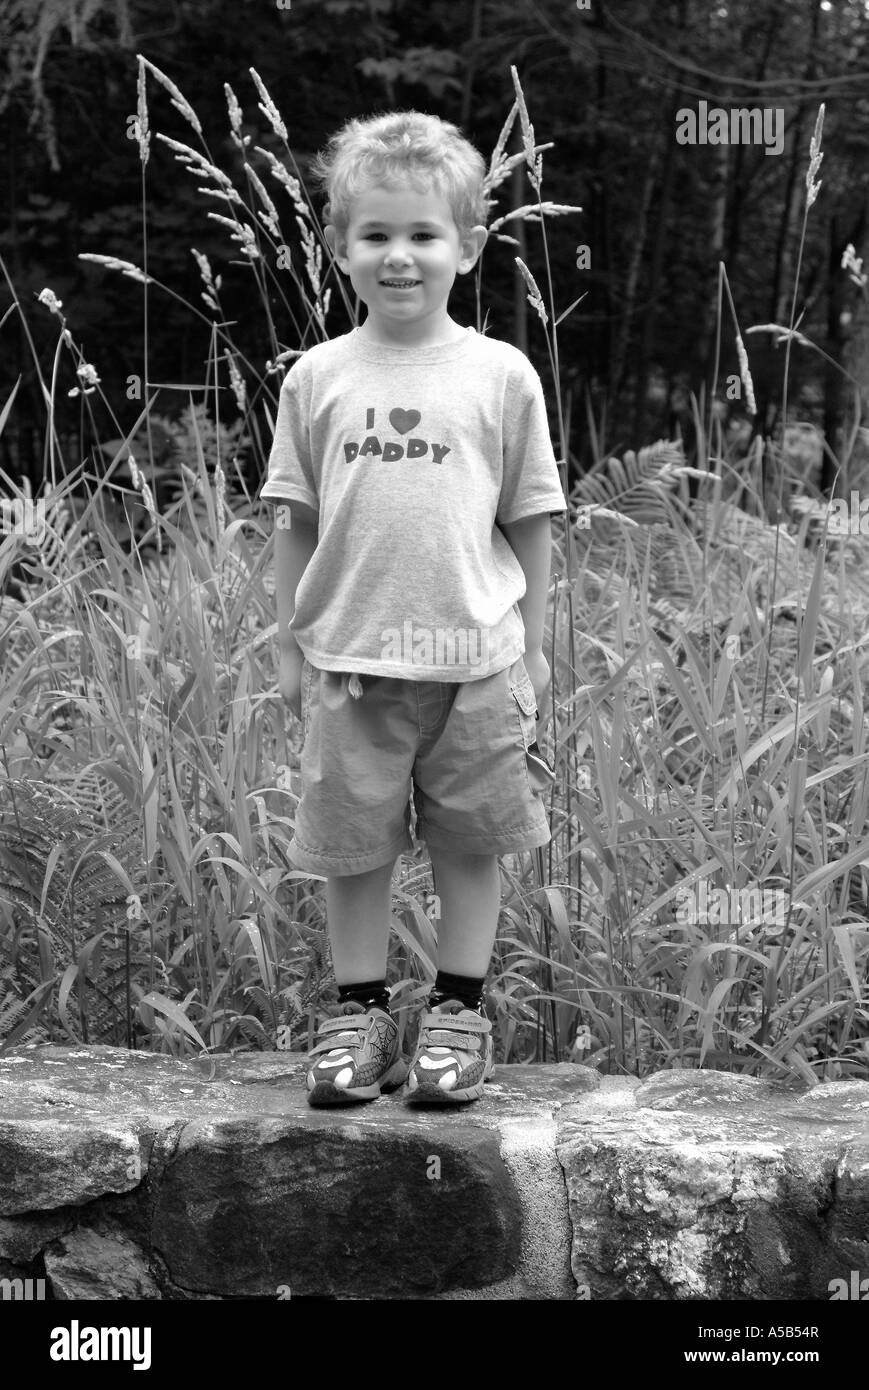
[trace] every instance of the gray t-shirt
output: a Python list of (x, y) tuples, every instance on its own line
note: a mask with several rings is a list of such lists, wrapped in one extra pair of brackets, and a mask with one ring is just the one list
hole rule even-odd
[(549, 435), (541, 382), (527, 358), (513, 346), (467, 329), (461, 340), (434, 347), (401, 348), (370, 343), (357, 330), (313, 347), (296, 361), (284, 380), (263, 498), (303, 503), (319, 513), (318, 544), (298, 587), (292, 631), (304, 655), (317, 668), (419, 680), (469, 681), (508, 667), (524, 650), (524, 630), (517, 603), (526, 590), (523, 571), (498, 525), (542, 513), (562, 513), (565, 502)]

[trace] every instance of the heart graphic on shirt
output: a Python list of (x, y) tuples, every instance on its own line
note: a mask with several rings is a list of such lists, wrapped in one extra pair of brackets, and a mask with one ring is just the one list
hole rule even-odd
[(412, 429), (420, 422), (421, 416), (419, 411), (396, 408), (391, 411), (389, 415), (390, 424), (401, 434), (405, 434)]

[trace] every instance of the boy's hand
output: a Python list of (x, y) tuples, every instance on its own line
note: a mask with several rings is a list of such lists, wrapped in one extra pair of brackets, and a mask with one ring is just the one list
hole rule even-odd
[(523, 660), (534, 690), (538, 708), (538, 713), (542, 722), (546, 719), (545, 698), (549, 690), (551, 677), (550, 668), (542, 649), (526, 649)]
[(294, 643), (291, 647), (283, 648), (280, 653), (278, 683), (280, 694), (297, 718), (301, 718), (301, 688), (302, 668), (304, 659), (302, 650)]

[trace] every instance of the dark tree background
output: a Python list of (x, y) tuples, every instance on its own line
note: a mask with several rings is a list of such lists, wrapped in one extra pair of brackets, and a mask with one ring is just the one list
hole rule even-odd
[[(583, 206), (583, 215), (551, 221), (548, 232), (559, 311), (585, 291), (583, 302), (558, 331), (576, 467), (588, 463), (588, 419), (594, 417), (608, 449), (637, 446), (687, 425), (690, 394), (710, 384), (715, 356), (719, 261), (725, 261), (741, 324), (787, 322), (804, 209), (809, 142), (821, 100), (826, 103), (820, 195), (810, 213), (800, 287), (801, 331), (865, 377), (865, 305), (840, 265), (847, 242), (869, 260), (869, 4), (862, 0), (597, 0), (581, 10), (573, 0), (293, 0), (288, 9), (266, 0), (1, 0), (0, 5), (0, 249), (49, 379), (59, 325), (34, 298), (45, 285), (54, 290), (125, 429), (141, 407), (125, 401), (124, 382), (142, 363), (141, 289), (130, 280), (76, 260), (86, 250), (141, 263), (140, 163), (127, 124), (136, 109), (136, 51), (177, 82), (198, 115), (216, 162), (231, 173), (238, 165), (228, 128), (223, 82), (236, 90), (255, 142), (279, 149), (260, 111), (248, 68), (256, 67), (283, 115), (301, 169), (343, 119), (396, 106), (420, 107), (459, 123), (488, 158), (513, 99), (510, 64), (519, 71), (538, 139), (556, 142), (545, 157), (544, 198)], [(251, 360), (264, 363), (270, 349), (244, 267), (190, 175), (154, 141), (148, 167), (149, 271), (195, 304), (202, 289), (191, 246), (207, 254), (224, 279), (224, 305)], [(32, 430), (44, 429), (45, 408), (22, 326), (14, 312), (0, 326), (0, 410), (20, 374), (15, 420), (0, 437), (0, 464), (15, 473), (39, 470)], [(677, 110), (706, 100), (711, 106), (782, 108), (785, 149), (775, 158), (756, 145), (681, 146), (675, 140)], [(542, 372), (548, 364), (540, 325), (516, 286), (515, 249), (498, 242), (486, 250), (484, 289), (491, 333), (524, 345)], [(154, 292), (150, 355), (163, 380), (202, 381), (209, 348), (209, 330), (179, 304)], [(796, 348), (790, 377), (795, 416), (822, 425), (832, 446), (851, 401), (818, 355)], [(763, 432), (777, 430), (784, 351), (763, 334), (747, 338)], [(188, 142), (192, 134), (159, 85), (149, 81), (151, 128)], [(523, 227), (523, 254), (540, 280), (543, 266), (539, 227)], [(731, 321), (726, 315), (719, 382), (737, 369)], [(499, 214), (533, 195), (518, 183), (502, 187)], [(471, 321), (474, 287), (464, 280), (454, 301), (457, 315)], [(328, 331), (344, 332), (347, 319), (335, 294)], [(590, 247), (591, 268), (576, 269), (579, 244)], [(0, 285), (0, 320), (12, 301), (6, 284)], [(285, 346), (300, 346), (284, 325)]]

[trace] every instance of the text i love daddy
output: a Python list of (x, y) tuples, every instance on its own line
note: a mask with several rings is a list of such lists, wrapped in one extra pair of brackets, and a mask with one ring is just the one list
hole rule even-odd
[[(434, 442), (410, 433), (418, 427), (422, 418), (419, 410), (395, 407), (388, 413), (388, 423), (393, 433), (390, 439), (382, 427), (375, 433), (368, 433), (364, 439), (344, 442), (345, 461), (349, 463), (355, 460), (376, 457), (385, 462), (394, 462), (403, 459), (429, 459), (439, 465), (451, 450), (446, 444)], [(375, 431), (375, 410), (369, 407), (366, 411), (366, 430)]]

